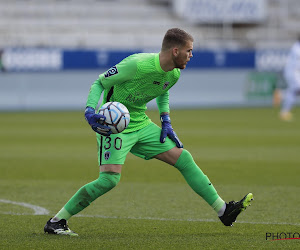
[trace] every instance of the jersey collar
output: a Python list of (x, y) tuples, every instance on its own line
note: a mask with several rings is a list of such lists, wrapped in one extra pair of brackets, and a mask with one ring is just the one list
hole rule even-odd
[(158, 71), (158, 72), (162, 73), (166, 73), (161, 67), (159, 59), (159, 54), (161, 53), (157, 53), (155, 56), (155, 64), (156, 68)]

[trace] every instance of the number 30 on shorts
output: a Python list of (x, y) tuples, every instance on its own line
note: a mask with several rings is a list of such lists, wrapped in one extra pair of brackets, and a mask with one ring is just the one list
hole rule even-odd
[(107, 150), (111, 148), (113, 146), (116, 150), (120, 150), (122, 147), (122, 139), (119, 137), (117, 137), (113, 139), (110, 137), (105, 137), (104, 142), (104, 149)]

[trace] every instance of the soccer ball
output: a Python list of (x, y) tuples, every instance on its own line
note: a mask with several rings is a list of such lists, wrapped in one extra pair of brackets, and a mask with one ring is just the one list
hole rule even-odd
[(123, 131), (127, 128), (130, 121), (130, 115), (128, 110), (125, 105), (119, 102), (108, 102), (101, 106), (101, 107), (99, 111), (99, 114), (104, 115), (106, 118), (104, 125), (106, 125), (110, 127), (113, 134), (117, 134), (122, 132)]

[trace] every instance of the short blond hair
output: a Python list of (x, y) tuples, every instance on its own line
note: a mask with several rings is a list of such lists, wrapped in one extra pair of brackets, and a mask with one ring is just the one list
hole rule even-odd
[(173, 47), (178, 46), (180, 47), (185, 45), (187, 42), (188, 41), (194, 41), (193, 37), (190, 34), (183, 30), (178, 28), (172, 28), (167, 31), (164, 37), (162, 44), (162, 50), (167, 50)]

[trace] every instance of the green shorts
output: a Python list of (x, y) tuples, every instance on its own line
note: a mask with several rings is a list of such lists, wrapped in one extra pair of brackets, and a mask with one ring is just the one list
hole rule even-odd
[(177, 146), (172, 140), (167, 137), (165, 142), (163, 143), (160, 142), (160, 138), (161, 128), (152, 122), (152, 123), (145, 127), (137, 131), (132, 132), (128, 133), (112, 134), (109, 136), (102, 136), (97, 133), (98, 159), (99, 165), (108, 164), (124, 164), (126, 157), (129, 152), (137, 156), (147, 160), (151, 159), (157, 155), (161, 153), (165, 152)]

